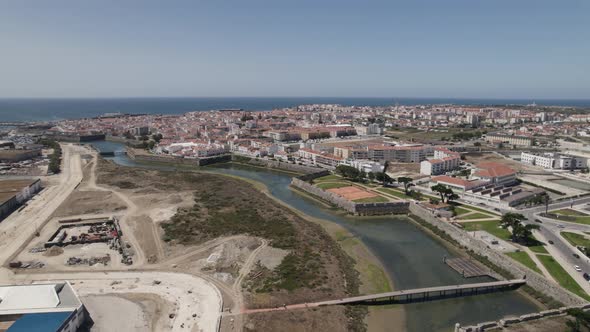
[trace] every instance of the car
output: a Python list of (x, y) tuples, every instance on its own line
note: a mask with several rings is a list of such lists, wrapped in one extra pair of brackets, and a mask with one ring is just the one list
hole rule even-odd
[(502, 211), (498, 208), (494, 208), (494, 210), (499, 212)]
[(562, 229), (566, 227), (562, 225), (558, 225), (557, 227)]
[(534, 221), (538, 223), (542, 223), (542, 221), (538, 219), (534, 219)]
[(551, 240), (549, 240), (548, 243), (552, 245), (555, 243)]
[(584, 272), (583, 276), (585, 280), (590, 281), (590, 275), (588, 273)]
[(580, 267), (578, 265), (574, 265), (574, 269), (579, 272), (581, 272), (582, 271)]
[(581, 257), (577, 254), (575, 253), (574, 253), (573, 256), (578, 259)]

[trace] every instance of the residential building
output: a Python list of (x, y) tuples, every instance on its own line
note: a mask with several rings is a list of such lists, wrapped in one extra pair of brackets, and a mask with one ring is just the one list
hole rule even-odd
[(341, 163), (342, 164), (349, 166), (354, 167), (359, 170), (368, 173), (378, 173), (383, 172), (385, 166), (377, 162), (369, 160), (346, 160)]
[(503, 144), (507, 144), (513, 146), (524, 146), (529, 147), (533, 145), (534, 141), (532, 137), (523, 136), (511, 135), (496, 133), (490, 133), (485, 135), (485, 141), (489, 143), (498, 144), (502, 143)]
[(340, 164), (343, 160), (343, 159), (332, 154), (327, 153), (309, 149), (305, 148), (301, 148), (298, 152), (299, 156), (315, 165), (317, 165), (329, 168), (334, 168)]
[(528, 164), (533, 165), (539, 166), (548, 169), (578, 169), (587, 167), (587, 158), (577, 156), (555, 153), (533, 153), (521, 152), (521, 162)]
[(459, 167), (460, 161), (460, 153), (451, 151), (445, 148), (436, 148), (434, 151), (434, 158), (429, 160), (422, 161), (420, 164), (420, 173), (427, 175), (438, 175), (455, 169)]

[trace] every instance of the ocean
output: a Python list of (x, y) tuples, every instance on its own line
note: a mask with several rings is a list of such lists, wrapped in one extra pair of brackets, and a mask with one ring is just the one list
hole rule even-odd
[(496, 99), (464, 99), (442, 98), (376, 98), (332, 97), (284, 97), (280, 98), (242, 97), (202, 98), (100, 98), (66, 99), (0, 99), (0, 122), (41, 121), (52, 121), (66, 119), (93, 117), (106, 113), (116, 112), (132, 114), (180, 114), (191, 111), (204, 111), (218, 109), (240, 108), (246, 110), (262, 111), (305, 104), (335, 104), (365, 106), (408, 105), (427, 104), (495, 105), (519, 104), (524, 105), (535, 102), (539, 105), (555, 105), (585, 107), (590, 107), (590, 100), (548, 100)]

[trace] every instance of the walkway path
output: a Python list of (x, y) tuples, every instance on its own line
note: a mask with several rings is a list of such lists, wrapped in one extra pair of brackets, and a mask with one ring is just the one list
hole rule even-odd
[(557, 282), (542, 263), (538, 258), (535, 252), (534, 252), (529, 248), (525, 246), (519, 246), (520, 250), (526, 252), (545, 277), (546, 278), (556, 283), (558, 283)]

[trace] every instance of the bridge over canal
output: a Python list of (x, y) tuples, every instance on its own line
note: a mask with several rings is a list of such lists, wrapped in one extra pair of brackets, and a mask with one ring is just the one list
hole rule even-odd
[(353, 305), (357, 304), (370, 305), (419, 302), (430, 301), (446, 298), (469, 296), (515, 289), (527, 283), (525, 279), (516, 279), (512, 280), (508, 280), (478, 283), (442, 286), (414, 289), (404, 290), (345, 298), (341, 299), (310, 303), (305, 303), (281, 306), (272, 308), (254, 309), (245, 309), (240, 313), (245, 314), (263, 312), (289, 310), (314, 307), (336, 305)]
[(513, 280), (508, 280), (488, 282), (443, 286), (404, 290), (368, 295), (359, 296), (335, 300), (326, 301), (317, 303), (318, 306), (336, 305), (343, 304), (374, 304), (381, 301), (389, 303), (404, 303), (430, 301), (443, 298), (467, 296), (494, 292), (515, 289), (527, 283), (525, 279), (517, 279)]

